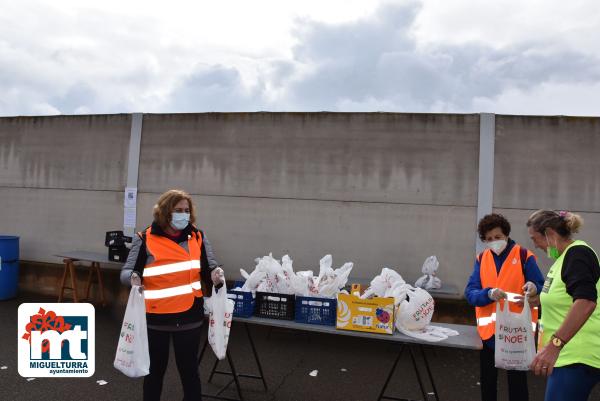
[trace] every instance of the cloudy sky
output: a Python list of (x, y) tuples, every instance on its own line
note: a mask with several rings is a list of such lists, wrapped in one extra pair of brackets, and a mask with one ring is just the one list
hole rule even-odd
[(372, 111), (531, 114), (600, 115), (600, 2), (593, 0), (493, 0), (304, 0), (300, 1), (268, 0), (168, 1), (0, 0), (0, 116), (66, 114), (152, 112), (262, 111)]

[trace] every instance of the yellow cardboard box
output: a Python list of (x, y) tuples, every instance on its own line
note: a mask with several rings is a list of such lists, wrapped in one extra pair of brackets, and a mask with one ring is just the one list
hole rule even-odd
[(394, 298), (382, 298), (362, 299), (354, 295), (338, 294), (337, 301), (337, 312), (336, 329), (376, 333), (393, 334), (394, 328)]

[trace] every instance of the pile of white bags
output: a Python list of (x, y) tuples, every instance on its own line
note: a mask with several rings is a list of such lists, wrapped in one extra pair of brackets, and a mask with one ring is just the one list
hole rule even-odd
[(424, 275), (419, 278), (415, 283), (415, 287), (423, 288), (427, 290), (432, 289), (437, 289), (441, 288), (442, 284), (441, 280), (436, 276), (439, 266), (439, 262), (436, 256), (434, 255), (428, 257), (424, 262), (421, 270)]
[(370, 286), (363, 294), (360, 298), (369, 298), (373, 296), (384, 297), (393, 297), (395, 301), (395, 326), (398, 331), (406, 335), (428, 341), (435, 342), (443, 340), (451, 336), (460, 334), (453, 330), (442, 327), (430, 325), (434, 310), (434, 300), (428, 292), (421, 288), (416, 288), (405, 282), (401, 276), (393, 270), (388, 268), (383, 268), (381, 274), (375, 277), (371, 282)]
[(318, 276), (314, 276), (312, 271), (304, 271), (294, 272), (292, 259), (287, 255), (283, 256), (281, 263), (270, 254), (255, 260), (257, 265), (252, 273), (248, 274), (244, 269), (240, 269), (242, 277), (246, 280), (241, 289), (243, 291), (255, 291), (317, 297), (334, 298), (346, 284), (350, 273), (353, 267), (353, 263), (349, 262), (336, 269), (332, 269), (332, 255), (327, 255), (320, 260), (320, 270)]

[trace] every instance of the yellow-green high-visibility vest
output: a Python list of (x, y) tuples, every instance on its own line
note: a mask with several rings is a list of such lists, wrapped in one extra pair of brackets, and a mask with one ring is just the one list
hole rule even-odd
[[(542, 309), (542, 313), (540, 329), (540, 345), (545, 346), (549, 342), (551, 337), (563, 323), (573, 303), (572, 297), (567, 293), (565, 284), (562, 279), (561, 275), (564, 257), (568, 250), (575, 246), (586, 246), (591, 249), (584, 241), (577, 240), (568, 246), (551, 267), (546, 279), (540, 298)], [(600, 306), (597, 306), (586, 322), (576, 334), (562, 349), (554, 366), (559, 367), (577, 363), (585, 364), (600, 369)], [(600, 279), (595, 285), (600, 296)]]

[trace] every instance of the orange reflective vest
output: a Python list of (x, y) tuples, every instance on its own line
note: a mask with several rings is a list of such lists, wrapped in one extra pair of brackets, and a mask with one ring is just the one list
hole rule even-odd
[[(523, 269), (526, 260), (521, 261), (521, 247), (517, 244), (515, 244), (501, 267), (499, 275), (497, 272), (492, 252), (490, 249), (486, 249), (480, 256), (480, 277), (482, 288), (499, 288), (506, 292), (509, 299), (515, 295), (523, 295), (523, 287), (525, 283), (525, 279)], [(477, 328), (480, 336), (484, 341), (495, 335), (496, 308), (496, 301), (485, 306), (476, 308)], [(534, 332), (538, 318), (538, 307), (532, 309), (532, 325)], [(522, 312), (522, 307), (513, 302), (509, 302), (509, 310), (518, 313)], [(527, 251), (526, 259), (533, 255), (530, 251)], [(504, 310), (504, 300), (501, 300), (501, 306)]]
[(192, 307), (195, 297), (202, 297), (200, 278), (201, 267), (200, 263), (202, 239), (200, 234), (195, 232), (188, 236), (188, 246), (189, 252), (172, 240), (163, 236), (152, 234), (149, 227), (146, 231), (146, 245), (148, 253), (152, 255), (155, 261), (146, 265), (143, 272), (144, 295), (147, 312), (160, 314), (184, 312)]

